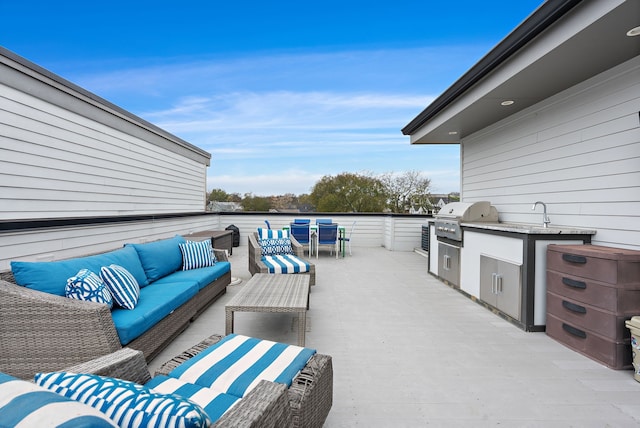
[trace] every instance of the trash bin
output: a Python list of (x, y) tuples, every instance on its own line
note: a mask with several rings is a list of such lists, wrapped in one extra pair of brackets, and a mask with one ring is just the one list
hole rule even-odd
[(240, 233), (239, 228), (232, 224), (226, 227), (225, 230), (229, 230), (233, 231), (233, 244), (232, 242), (233, 247), (238, 247), (240, 244)]
[(632, 356), (633, 360), (632, 362), (634, 370), (634, 377), (636, 381), (640, 382), (640, 316), (635, 316), (625, 322), (626, 326), (630, 331), (631, 335), (631, 344)]

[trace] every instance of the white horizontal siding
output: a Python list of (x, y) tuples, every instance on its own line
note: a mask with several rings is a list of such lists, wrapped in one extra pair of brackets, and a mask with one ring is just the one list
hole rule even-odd
[(532, 204), (539, 200), (546, 202), (552, 224), (597, 229), (594, 244), (640, 249), (640, 78), (640, 58), (636, 58), (481, 131), (463, 141), (462, 181), (462, 195), (465, 201), (488, 200), (498, 208), (501, 221), (536, 223), (542, 222), (542, 207), (532, 210)]
[(205, 205), (206, 165), (92, 120), (7, 86), (0, 84), (0, 219), (56, 218), (86, 216), (99, 216), (202, 211)]

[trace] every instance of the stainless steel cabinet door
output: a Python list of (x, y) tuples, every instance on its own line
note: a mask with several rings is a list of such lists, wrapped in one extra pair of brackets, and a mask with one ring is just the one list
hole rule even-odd
[(518, 320), (521, 320), (521, 291), (522, 287), (521, 272), (521, 265), (516, 264), (486, 256), (481, 255), (480, 270), (480, 298), (487, 303), (495, 307), (504, 313)]

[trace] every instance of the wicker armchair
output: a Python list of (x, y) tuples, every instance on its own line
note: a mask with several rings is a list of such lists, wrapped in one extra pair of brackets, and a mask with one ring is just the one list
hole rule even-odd
[[(258, 235), (256, 231), (248, 235), (248, 264), (249, 272), (253, 275), (257, 273), (269, 273), (268, 267), (262, 262), (262, 253), (261, 248), (258, 242)], [(305, 259), (304, 254), (304, 247), (292, 236), (290, 236), (293, 251), (295, 256), (306, 261), (310, 266), (310, 271), (303, 274), (310, 275), (310, 285), (315, 285), (316, 281), (316, 272), (314, 264)]]
[[(265, 381), (261, 381), (252, 391), (212, 425), (218, 427), (271, 427), (276, 428), (292, 426), (292, 416), (288, 400), (286, 385)], [(143, 353), (126, 347), (118, 351), (90, 361), (66, 368), (66, 371), (77, 373), (90, 373), (127, 380), (141, 384), (145, 383), (151, 378)]]
[[(101, 304), (71, 299), (42, 292), (16, 285), (11, 271), (0, 272), (0, 371), (25, 379), (31, 379), (37, 371), (53, 371), (114, 352), (122, 347), (109, 308)], [(142, 351), (149, 362), (178, 335), (188, 327), (189, 323), (224, 292), (231, 278), (229, 272), (200, 291), (196, 296), (175, 310), (142, 335), (131, 342), (126, 346)], [(218, 260), (227, 260), (226, 251), (214, 250)]]

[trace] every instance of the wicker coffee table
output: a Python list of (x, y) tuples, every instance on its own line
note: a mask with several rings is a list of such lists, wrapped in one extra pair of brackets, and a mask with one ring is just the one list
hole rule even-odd
[(310, 275), (290, 274), (262, 274), (258, 273), (253, 276), (231, 300), (225, 305), (226, 321), (226, 335), (234, 332), (234, 312), (258, 312), (281, 313), (298, 312), (298, 346), (305, 346), (306, 320), (306, 312), (309, 305)]

